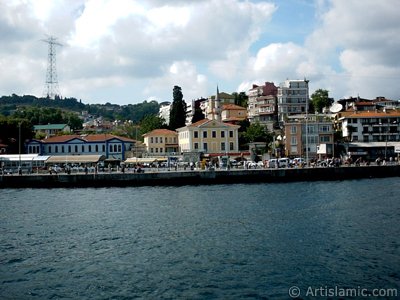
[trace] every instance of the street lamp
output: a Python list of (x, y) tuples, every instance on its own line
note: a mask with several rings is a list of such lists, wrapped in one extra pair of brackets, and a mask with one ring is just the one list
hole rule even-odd
[(21, 176), (22, 169), (21, 171), (21, 127), (22, 121), (20, 121), (19, 124), (19, 137), (18, 141), (19, 145), (18, 144), (19, 152), (19, 165), (18, 172)]
[(308, 86), (309, 80), (305, 80), (307, 89), (306, 98), (306, 132), (306, 166), (309, 166), (309, 157), (308, 140), (308, 105), (309, 99), (308, 90)]

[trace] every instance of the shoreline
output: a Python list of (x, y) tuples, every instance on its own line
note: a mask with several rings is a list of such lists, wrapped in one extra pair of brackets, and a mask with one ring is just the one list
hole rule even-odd
[(278, 183), (308, 181), (331, 181), (373, 178), (400, 177), (400, 165), (389, 165), (387, 166), (363, 166), (311, 168), (260, 169), (239, 169), (208, 171), (204, 170), (172, 171), (166, 171), (156, 172), (152, 171), (141, 173), (123, 173), (119, 172), (112, 173), (84, 174), (80, 173), (74, 174), (52, 174), (6, 175), (0, 176), (0, 189), (13, 188), (72, 188), (101, 187), (127, 187), (150, 186), (171, 186), (194, 185), (224, 184), (257, 183)]

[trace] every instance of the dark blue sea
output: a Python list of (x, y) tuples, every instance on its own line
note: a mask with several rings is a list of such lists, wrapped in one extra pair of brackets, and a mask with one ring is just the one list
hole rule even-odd
[(292, 296), (305, 299), (322, 298), (350, 298), (336, 293), (349, 291), (356, 292), (354, 299), (378, 291), (383, 299), (400, 299), (400, 178), (346, 181), (272, 184), (244, 184), (203, 186), (73, 189), (0, 189), (0, 299), (288, 299)]

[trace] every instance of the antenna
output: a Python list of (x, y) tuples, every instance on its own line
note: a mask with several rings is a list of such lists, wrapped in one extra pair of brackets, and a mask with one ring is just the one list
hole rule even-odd
[(48, 60), (46, 76), (45, 88), (43, 94), (43, 96), (51, 99), (55, 99), (55, 96), (60, 96), (60, 94), (57, 77), (56, 64), (56, 46), (63, 46), (61, 43), (57, 42), (57, 38), (52, 36), (48, 36), (47, 39), (40, 40), (48, 44)]

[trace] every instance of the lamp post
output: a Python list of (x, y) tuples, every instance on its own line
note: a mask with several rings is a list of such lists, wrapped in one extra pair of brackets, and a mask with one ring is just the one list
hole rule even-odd
[(308, 109), (309, 109), (308, 105), (309, 99), (308, 90), (308, 86), (309, 80), (305, 80), (306, 85), (307, 89), (306, 98), (306, 123), (305, 121), (306, 127), (306, 166), (309, 166), (309, 157), (308, 140)]
[(18, 144), (19, 152), (19, 163), (18, 172), (20, 176), (22, 172), (21, 167), (21, 126), (22, 122), (19, 122), (19, 137), (18, 142), (19, 146)]

